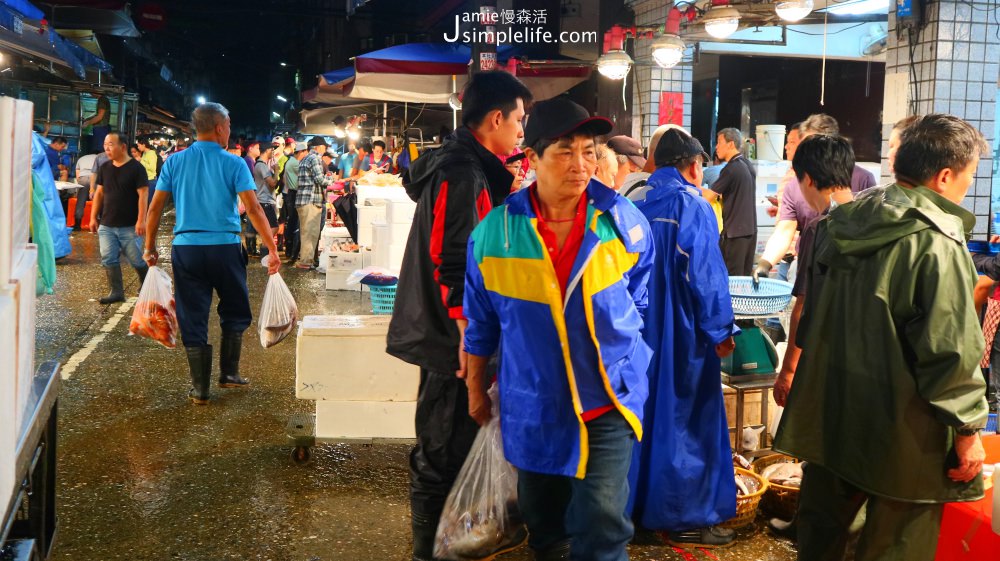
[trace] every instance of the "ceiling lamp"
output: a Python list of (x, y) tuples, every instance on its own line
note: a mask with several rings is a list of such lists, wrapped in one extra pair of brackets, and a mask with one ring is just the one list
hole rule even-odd
[(604, 34), (604, 53), (596, 61), (598, 71), (603, 75), (613, 80), (622, 80), (627, 76), (633, 64), (633, 60), (623, 49), (626, 30), (616, 25)]
[(462, 102), (460, 97), (458, 93), (450, 93), (448, 100), (448, 104), (453, 110), (458, 111), (462, 109)]
[(776, 3), (775, 8), (776, 14), (783, 20), (789, 22), (797, 22), (810, 14), (814, 6), (813, 0), (784, 0)]
[(685, 44), (679, 36), (680, 28), (681, 11), (675, 6), (669, 11), (664, 30), (664, 35), (655, 40), (652, 46), (652, 56), (657, 65), (663, 68), (671, 68), (677, 65), (683, 57), (685, 48)]
[(657, 65), (663, 68), (671, 68), (677, 65), (682, 59), (686, 45), (677, 35), (663, 35), (654, 42), (652, 46), (652, 56)]
[(712, 5), (702, 18), (706, 32), (716, 38), (725, 39), (737, 31), (741, 15), (739, 11), (728, 4), (728, 0), (712, 0)]
[(613, 50), (600, 56), (597, 61), (597, 67), (599, 72), (603, 75), (613, 80), (620, 80), (626, 77), (630, 70), (633, 61), (629, 55), (623, 50)]

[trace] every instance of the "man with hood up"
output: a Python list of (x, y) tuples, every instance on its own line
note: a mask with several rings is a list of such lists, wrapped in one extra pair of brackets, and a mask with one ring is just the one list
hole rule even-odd
[(421, 367), (415, 424), (417, 443), (410, 455), (413, 561), (431, 560), (435, 533), (444, 502), (474, 440), (479, 425), (469, 416), (467, 391), (464, 380), (465, 356), (459, 345), (467, 322), (463, 314), (467, 243), (470, 233), (492, 208), (501, 204), (510, 192), (513, 178), (501, 158), (512, 152), (523, 136), (522, 121), (532, 93), (511, 74), (499, 70), (473, 75), (463, 94), (462, 126), (446, 139), (442, 147), (415, 160), (406, 190), (417, 206), (402, 263), (394, 309), (387, 337), (387, 353)]
[[(839, 205), (817, 223), (806, 307), (800, 325), (806, 341), (773, 448), (807, 461), (797, 513), (799, 560), (841, 559), (845, 549), (849, 526), (867, 499), (866, 522), (856, 550), (856, 559), (921, 561), (934, 558), (944, 502), (977, 500), (983, 496), (982, 465), (985, 455), (979, 433), (986, 421), (985, 382), (978, 368), (984, 342), (972, 300), (976, 274), (964, 242), (974, 226), (974, 216), (959, 206), (973, 180), (980, 156), (989, 150), (981, 134), (966, 122), (952, 115), (933, 114), (922, 117), (903, 133), (895, 164), (897, 184), (866, 190), (850, 203)], [(795, 166), (797, 176), (807, 178), (802, 168)]]

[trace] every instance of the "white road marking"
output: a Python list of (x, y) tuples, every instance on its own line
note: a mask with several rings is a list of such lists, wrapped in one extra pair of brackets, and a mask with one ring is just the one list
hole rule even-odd
[(80, 364), (84, 362), (96, 348), (119, 323), (127, 314), (136, 301), (137, 297), (133, 297), (126, 300), (99, 330), (100, 332), (90, 339), (86, 344), (67, 360), (61, 371), (62, 379), (65, 380), (70, 378)]

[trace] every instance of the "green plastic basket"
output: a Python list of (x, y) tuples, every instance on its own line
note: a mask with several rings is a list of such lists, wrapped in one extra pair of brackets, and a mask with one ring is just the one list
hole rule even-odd
[(378, 315), (391, 315), (393, 312), (397, 285), (379, 286), (369, 285), (373, 314)]

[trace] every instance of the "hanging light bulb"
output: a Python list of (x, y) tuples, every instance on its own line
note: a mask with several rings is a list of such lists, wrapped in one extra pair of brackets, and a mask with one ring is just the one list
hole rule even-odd
[(460, 98), (458, 93), (451, 93), (448, 99), (448, 103), (450, 107), (454, 110), (458, 111), (462, 109), (462, 102)]
[(725, 39), (737, 31), (741, 16), (738, 10), (727, 5), (713, 5), (702, 18), (704, 25), (705, 31), (714, 37), (721, 39)]
[(652, 56), (657, 65), (663, 68), (671, 68), (677, 65), (681, 60), (683, 56), (685, 48), (685, 43), (677, 35), (663, 35), (652, 44)]
[(614, 50), (600, 56), (597, 61), (597, 67), (599, 72), (603, 75), (613, 80), (620, 80), (626, 77), (631, 68), (633, 61), (629, 55), (623, 50)]
[(777, 2), (775, 6), (775, 13), (782, 19), (789, 22), (797, 22), (810, 14), (814, 6), (813, 0), (786, 0)]

